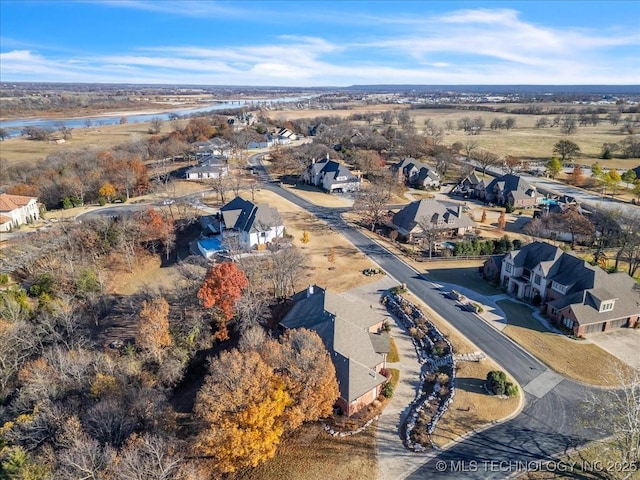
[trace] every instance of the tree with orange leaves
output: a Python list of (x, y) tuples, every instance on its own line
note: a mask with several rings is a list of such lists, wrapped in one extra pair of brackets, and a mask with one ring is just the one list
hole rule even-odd
[(149, 247), (155, 252), (157, 242), (161, 242), (164, 248), (167, 259), (175, 244), (175, 238), (176, 238), (174, 221), (164, 214), (154, 209), (150, 208), (138, 216), (141, 233), (141, 241), (146, 242)]
[(248, 280), (242, 271), (232, 262), (226, 262), (216, 265), (212, 268), (210, 268), (198, 292), (198, 298), (202, 300), (204, 308), (215, 308), (219, 313), (217, 321), (218, 330), (214, 337), (222, 341), (228, 339), (227, 323), (233, 318), (234, 314), (235, 304), (242, 294), (242, 290), (248, 286)]
[(498, 219), (498, 229), (503, 230), (505, 229), (506, 225), (506, 217), (505, 210), (502, 210)]

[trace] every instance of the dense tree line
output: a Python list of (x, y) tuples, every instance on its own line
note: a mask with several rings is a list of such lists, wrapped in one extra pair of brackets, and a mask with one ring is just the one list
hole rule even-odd
[[(305, 423), (329, 415), (338, 392), (333, 366), (317, 334), (298, 330), (277, 339), (268, 329), (270, 299), (292, 294), (306, 261), (297, 248), (275, 245), (265, 256), (224, 263), (209, 268), (191, 257), (177, 267), (182, 279), (171, 291), (150, 286), (134, 296), (120, 299), (111, 295), (108, 285), (122, 272), (132, 271), (143, 257), (173, 248), (176, 223), (168, 211), (149, 210), (131, 217), (102, 218), (35, 234), (9, 251), (12, 285), (0, 290), (0, 443), (0, 466), (16, 478), (48, 479), (105, 478), (193, 478), (216, 477), (239, 468), (254, 465), (272, 456), (281, 438)], [(171, 402), (197, 352), (214, 347), (221, 353), (209, 362), (207, 381), (195, 400), (194, 414), (198, 428), (181, 434), (176, 408)], [(132, 323), (134, 342), (105, 350), (100, 347), (102, 327), (113, 321)], [(228, 379), (243, 383), (229, 391)], [(228, 289), (232, 277), (239, 279)]]

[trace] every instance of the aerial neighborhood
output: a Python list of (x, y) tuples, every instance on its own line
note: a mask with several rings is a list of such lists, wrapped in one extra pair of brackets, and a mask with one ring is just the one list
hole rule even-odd
[[(581, 451), (607, 455), (603, 460), (638, 466), (637, 452), (628, 446), (638, 427), (624, 423), (637, 404), (624, 403), (640, 386), (640, 182), (640, 141), (619, 125), (640, 129), (639, 96), (620, 91), (558, 95), (552, 103), (536, 91), (493, 97), (481, 92), (376, 91), (295, 92), (234, 90), (222, 109), (218, 91), (194, 88), (149, 90), (141, 85), (133, 96), (144, 102), (193, 100), (193, 112), (128, 123), (121, 113), (114, 125), (86, 123), (72, 132), (58, 119), (52, 132), (25, 123), (19, 135), (3, 133), (2, 158), (10, 159), (0, 179), (0, 465), (21, 473), (10, 478), (142, 478), (190, 479), (361, 478), (438, 478), (441, 458), (573, 462), (564, 439), (570, 438)], [(79, 94), (67, 85), (24, 86), (26, 104), (48, 91), (47, 104)], [(574, 407), (596, 397), (599, 407), (585, 414)], [(97, 102), (116, 97), (111, 87), (93, 92)], [(104, 136), (111, 128), (129, 135), (123, 144)], [(505, 452), (498, 446), (523, 441), (522, 452)], [(206, 100), (217, 107), (203, 114), (200, 104)], [(539, 412), (554, 412), (552, 422)]]

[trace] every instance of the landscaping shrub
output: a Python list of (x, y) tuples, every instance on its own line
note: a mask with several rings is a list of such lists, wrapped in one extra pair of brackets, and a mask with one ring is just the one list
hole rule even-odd
[(519, 391), (518, 386), (513, 383), (507, 381), (506, 386), (506, 395), (509, 397), (516, 397), (519, 395)]
[(393, 391), (394, 391), (393, 387), (390, 382), (388, 382), (383, 385), (381, 393), (386, 398), (391, 398), (393, 395)]
[(506, 376), (505, 372), (501, 371), (490, 371), (487, 376), (487, 388), (496, 395), (504, 395), (506, 390)]

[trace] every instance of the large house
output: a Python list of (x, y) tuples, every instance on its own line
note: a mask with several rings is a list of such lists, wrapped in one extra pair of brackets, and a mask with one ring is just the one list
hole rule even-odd
[(185, 178), (190, 180), (215, 179), (229, 175), (229, 166), (227, 157), (210, 155), (200, 160), (198, 165), (187, 169), (185, 173)]
[(386, 364), (386, 357), (389, 352), (390, 344), (389, 336), (383, 330), (385, 318), (376, 313), (360, 301), (310, 285), (306, 290), (299, 292), (292, 297), (293, 307), (279, 324), (285, 329), (304, 328), (315, 331), (321, 338), (334, 364), (340, 395), (337, 404), (345, 415), (350, 416), (371, 403), (377, 398), (386, 379), (381, 373)]
[(264, 249), (266, 245), (283, 236), (284, 232), (284, 226), (278, 211), (266, 204), (255, 204), (240, 197), (236, 197), (220, 209), (220, 229), (224, 242), (232, 236), (238, 239), (240, 247), (244, 249)]
[(483, 180), (479, 179), (475, 172), (473, 172), (461, 181), (454, 189), (452, 193), (468, 197), (483, 198), (485, 197), (486, 190), (486, 186)]
[(559, 248), (544, 242), (534, 242), (504, 256), (501, 263), (500, 278), (501, 285), (516, 298), (530, 301), (535, 304), (542, 304), (545, 312), (552, 322), (567, 328), (577, 335), (606, 331), (622, 327), (633, 327), (640, 319), (640, 291), (632, 278), (621, 272), (610, 274)]
[(430, 166), (415, 159), (409, 157), (392, 166), (392, 170), (398, 175), (399, 180), (408, 185), (426, 188), (435, 188), (439, 187), (441, 182), (440, 175), (432, 168)]
[(7, 232), (24, 224), (31, 223), (39, 219), (39, 208), (37, 202), (37, 198), (33, 197), (17, 195), (13, 195), (2, 193), (0, 196), (0, 231)]
[(195, 142), (191, 144), (195, 154), (199, 158), (214, 156), (228, 156), (232, 151), (232, 146), (230, 142), (220, 137), (215, 137), (208, 140)]
[(444, 203), (433, 199), (422, 199), (424, 200), (415, 201), (407, 205), (392, 217), (392, 227), (398, 231), (399, 235), (410, 241), (417, 237), (421, 237), (424, 233), (422, 225), (427, 224), (439, 231), (443, 236), (452, 235), (461, 236), (472, 230), (475, 224), (468, 215), (464, 214), (462, 205), (456, 205)]
[(481, 199), (483, 199), (487, 202), (502, 205), (510, 204), (514, 207), (528, 208), (541, 204), (544, 198), (542, 194), (538, 193), (536, 187), (531, 185), (518, 175), (508, 174), (501, 177), (493, 179), (487, 186), (483, 196), (483, 192), (478, 191)]
[(337, 192), (337, 193), (359, 191), (361, 186), (361, 179), (348, 170), (343, 164), (329, 159), (328, 155), (324, 159), (317, 161), (314, 158), (303, 175), (303, 179), (305, 182), (322, 188), (330, 193)]

